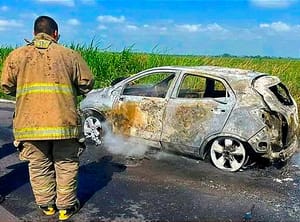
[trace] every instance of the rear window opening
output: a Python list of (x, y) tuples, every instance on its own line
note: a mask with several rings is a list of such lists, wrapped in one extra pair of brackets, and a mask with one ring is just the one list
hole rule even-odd
[(274, 94), (279, 101), (280, 102), (284, 105), (293, 105), (293, 102), (291, 98), (285, 85), (281, 83), (278, 84), (273, 86), (269, 88)]

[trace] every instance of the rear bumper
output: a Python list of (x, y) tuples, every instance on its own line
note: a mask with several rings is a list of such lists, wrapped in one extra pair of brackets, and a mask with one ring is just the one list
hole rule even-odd
[(295, 136), (292, 143), (286, 148), (278, 152), (276, 152), (270, 151), (263, 155), (263, 157), (270, 159), (271, 161), (280, 160), (284, 161), (290, 158), (295, 152), (298, 147), (298, 140), (297, 136)]

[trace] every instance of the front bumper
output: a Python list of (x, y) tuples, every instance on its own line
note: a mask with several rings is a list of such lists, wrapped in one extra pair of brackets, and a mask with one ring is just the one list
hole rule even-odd
[(271, 161), (280, 160), (284, 161), (290, 158), (295, 152), (298, 147), (298, 139), (296, 135), (293, 139), (293, 141), (287, 148), (280, 150), (282, 151), (274, 152), (275, 151), (269, 150), (265, 155), (264, 153), (263, 157), (270, 159)]

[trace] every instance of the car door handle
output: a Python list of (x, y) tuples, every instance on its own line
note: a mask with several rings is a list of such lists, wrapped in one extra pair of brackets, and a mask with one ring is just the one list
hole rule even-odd
[(219, 108), (215, 108), (211, 109), (212, 112), (217, 113), (224, 113), (225, 111), (225, 109)]

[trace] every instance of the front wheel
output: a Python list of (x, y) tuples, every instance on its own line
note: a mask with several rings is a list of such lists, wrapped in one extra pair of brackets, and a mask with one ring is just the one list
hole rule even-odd
[(104, 131), (103, 127), (104, 119), (99, 113), (92, 111), (86, 111), (84, 114), (83, 129), (83, 133), (86, 139), (87, 144), (88, 143), (92, 143), (97, 145), (101, 145), (103, 142)]
[(242, 166), (244, 166), (248, 159), (248, 155), (244, 146), (242, 142), (235, 138), (229, 137), (219, 137), (214, 140), (211, 144), (210, 149), (210, 157), (213, 164), (218, 168), (222, 170), (229, 171), (235, 171), (239, 170)]

